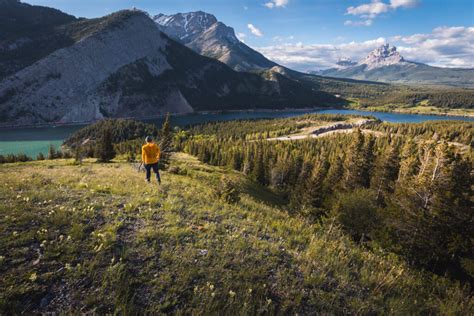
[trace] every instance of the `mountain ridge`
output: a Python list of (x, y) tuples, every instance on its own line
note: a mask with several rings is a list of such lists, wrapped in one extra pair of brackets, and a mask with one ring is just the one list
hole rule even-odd
[(376, 81), (392, 83), (410, 84), (444, 85), (458, 87), (474, 88), (474, 68), (448, 68), (436, 67), (416, 62), (406, 60), (394, 47), (387, 43), (373, 50), (363, 59), (357, 63), (346, 63), (333, 68), (311, 73), (329, 77)]
[[(343, 102), (330, 94), (316, 90), (278, 74), (269, 75), (267, 71), (259, 73), (245, 73), (237, 72), (218, 61), (198, 54), (168, 37), (157, 28), (155, 22), (140, 10), (124, 10), (102, 18), (77, 20), (54, 28), (55, 32), (65, 41), (52, 42), (50, 53), (20, 65), (0, 81), (0, 125), (27, 125), (54, 122), (66, 123), (92, 121), (108, 117), (141, 117), (161, 115), (167, 113), (187, 113), (197, 110), (211, 110), (244, 109), (264, 107), (274, 108), (320, 106), (339, 104)], [(10, 64), (9, 56), (0, 56), (0, 64)]]
[(201, 11), (182, 13), (171, 15), (158, 14), (154, 18), (158, 28), (171, 37), (176, 39), (185, 45), (202, 55), (214, 58), (226, 64), (235, 70), (240, 71), (252, 71), (268, 69), (278, 65), (274, 62), (269, 60), (260, 53), (254, 50), (241, 41), (236, 37), (234, 29), (217, 20), (214, 15)]

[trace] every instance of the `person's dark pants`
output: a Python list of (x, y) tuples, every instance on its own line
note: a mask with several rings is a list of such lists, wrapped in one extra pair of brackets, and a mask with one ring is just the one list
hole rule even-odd
[(155, 164), (144, 164), (144, 165), (146, 172), (146, 179), (149, 183), (151, 175), (151, 169), (156, 175), (157, 180), (160, 184), (161, 182), (160, 175), (158, 167), (158, 163), (153, 163)]

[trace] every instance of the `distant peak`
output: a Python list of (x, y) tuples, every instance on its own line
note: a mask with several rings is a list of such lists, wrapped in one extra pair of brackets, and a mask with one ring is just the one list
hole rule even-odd
[(397, 50), (395, 46), (391, 46), (388, 42), (375, 49), (369, 53), (365, 59), (359, 63), (367, 65), (368, 69), (371, 69), (395, 64), (400, 63), (405, 61), (403, 57)]
[(336, 63), (336, 64), (338, 67), (339, 68), (345, 68), (353, 66), (357, 64), (357, 63), (352, 61), (351, 58), (343, 56), (344, 57), (340, 57)]

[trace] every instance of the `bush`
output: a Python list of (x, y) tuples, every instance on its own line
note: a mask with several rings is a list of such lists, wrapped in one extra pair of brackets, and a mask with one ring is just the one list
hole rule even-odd
[(379, 223), (377, 208), (374, 193), (368, 189), (359, 189), (352, 192), (340, 194), (338, 201), (335, 204), (330, 214), (343, 228), (347, 232), (356, 240), (361, 240), (365, 237), (372, 237)]
[(240, 201), (240, 191), (237, 184), (231, 179), (225, 176), (224, 175), (221, 179), (220, 184), (217, 188), (216, 190), (216, 194), (218, 198), (228, 203), (236, 203)]
[(182, 175), (187, 175), (187, 169), (182, 168), (178, 166), (171, 166), (170, 168), (169, 166), (168, 172), (173, 174)]

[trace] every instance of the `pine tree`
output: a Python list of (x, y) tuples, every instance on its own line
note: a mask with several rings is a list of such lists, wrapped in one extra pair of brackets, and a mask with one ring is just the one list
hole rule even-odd
[(103, 133), (103, 134), (98, 140), (95, 147), (95, 157), (98, 158), (98, 162), (109, 162), (114, 158), (115, 158), (116, 153), (113, 146), (112, 139), (112, 132), (110, 128), (106, 128)]
[(170, 123), (170, 115), (171, 114), (167, 113), (166, 117), (161, 129), (160, 135), (161, 137), (159, 145), (161, 154), (160, 155), (160, 167), (165, 168), (169, 165), (170, 161), (170, 155), (173, 150), (173, 132)]
[(377, 191), (376, 198), (378, 201), (383, 202), (385, 195), (393, 193), (395, 186), (395, 182), (398, 176), (399, 170), (399, 164), (400, 164), (398, 147), (394, 146), (390, 146), (386, 151), (384, 155), (382, 155), (380, 165), (377, 169), (376, 174), (374, 178), (374, 189)]
[(325, 192), (330, 193), (339, 189), (341, 180), (343, 178), (344, 174), (343, 158), (340, 157), (342, 156), (337, 155), (335, 159), (330, 165), (329, 171), (325, 181)]
[(365, 138), (362, 158), (361, 163), (361, 178), (362, 184), (361, 182), (362, 187), (367, 188), (370, 186), (370, 182), (372, 174), (375, 157), (374, 149), (375, 143), (375, 137), (369, 134), (369, 136)]
[(318, 217), (325, 213), (321, 209), (322, 203), (323, 205), (324, 195), (323, 185), (329, 166), (327, 160), (323, 160), (322, 162), (315, 167), (309, 176), (304, 182), (304, 188), (303, 192), (300, 192), (301, 197), (302, 211), (305, 214)]
[(36, 160), (45, 160), (45, 157), (43, 153), (41, 152), (37, 155)]
[(48, 159), (51, 160), (56, 159), (57, 157), (57, 153), (54, 145), (52, 144), (50, 144), (48, 150)]
[(366, 174), (364, 173), (366, 169), (364, 161), (364, 136), (359, 128), (356, 132), (355, 140), (352, 143), (349, 148), (345, 163), (345, 181), (344, 185), (347, 190), (352, 190), (366, 186)]
[(259, 146), (256, 159), (255, 167), (253, 171), (254, 179), (261, 184), (264, 185), (266, 184), (265, 172), (265, 168), (263, 152), (262, 146)]

